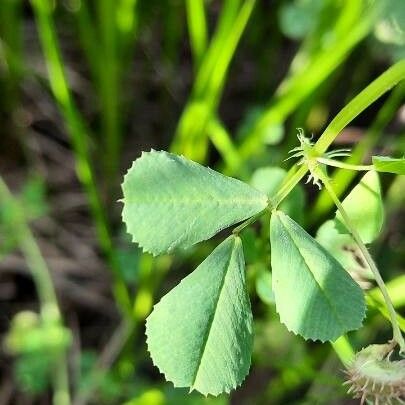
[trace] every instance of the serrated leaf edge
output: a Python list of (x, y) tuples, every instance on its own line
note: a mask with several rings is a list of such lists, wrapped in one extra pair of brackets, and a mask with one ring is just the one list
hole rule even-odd
[[(364, 301), (363, 311), (360, 324), (357, 328), (345, 331), (344, 333), (339, 335), (336, 337), (330, 339), (314, 338), (310, 336), (303, 333), (302, 334), (288, 327), (279, 311), (278, 310), (276, 292), (273, 287), (273, 293), (274, 291), (276, 305), (275, 306), (277, 314), (279, 315), (280, 321), (287, 329), (288, 331), (293, 333), (296, 336), (301, 336), (306, 340), (314, 341), (312, 342), (320, 341), (321, 343), (332, 342), (336, 341), (339, 337), (346, 333), (350, 331), (357, 330), (362, 326), (366, 315), (367, 306)], [(272, 213), (272, 215), (277, 214), (282, 211), (276, 210), (275, 209)], [(320, 245), (324, 251), (325, 249)], [(318, 285), (319, 285), (316, 279), (315, 280)], [(303, 257), (305, 264), (306, 264), (305, 260)], [(291, 234), (288, 232), (289, 236)], [(339, 266), (341, 266), (340, 264), (339, 262)], [(333, 260), (334, 259), (332, 255)], [(293, 241), (292, 237), (291, 238)], [(329, 303), (329, 298), (328, 301)]]
[[(146, 337), (147, 351), (149, 354), (153, 364), (165, 378), (167, 382), (172, 383), (175, 388), (189, 388), (189, 393), (196, 391), (200, 393), (206, 397), (209, 395), (216, 397), (224, 393), (229, 394), (233, 390), (239, 387), (244, 382), (250, 371), (251, 365), (251, 361), (245, 376), (241, 380), (239, 384), (232, 385), (231, 388), (227, 387), (221, 392), (217, 393), (205, 392), (201, 391), (193, 386), (189, 387), (190, 386), (177, 385), (175, 381), (168, 379), (165, 373), (161, 369), (158, 364), (156, 364), (154, 360), (153, 355), (149, 349), (148, 321), (149, 315), (146, 321), (145, 333)], [(234, 238), (234, 245), (239, 239), (239, 243), (243, 244), (241, 240), (238, 236), (232, 235), (228, 238)], [(207, 343), (210, 331), (209, 331), (205, 340), (204, 344), (204, 348), (202, 351), (201, 360), (204, 352), (206, 343)], [(216, 306), (214, 312), (213, 310), (214, 316), (212, 317), (211, 326), (214, 319), (216, 311)], [(160, 301), (153, 305), (151, 313), (152, 313), (156, 306)], [(176, 287), (183, 283), (184, 279), (182, 279)], [(231, 254), (228, 264), (228, 266), (230, 262), (233, 254)], [(224, 281), (221, 287), (221, 291), (225, 280), (226, 275), (225, 273)], [(232, 249), (232, 253), (234, 252), (235, 244)], [(194, 382), (198, 373), (198, 369), (195, 377), (194, 378)], [(218, 296), (220, 296), (221, 292), (220, 293)], [(249, 302), (250, 305), (250, 299)]]
[[(165, 253), (172, 253), (177, 243), (178, 239), (172, 242), (171, 246), (170, 246), (165, 250), (153, 250), (149, 249), (136, 240), (134, 235), (130, 230), (127, 222), (124, 216), (124, 208), (121, 211), (121, 219), (125, 226), (126, 233), (130, 235), (131, 239), (131, 242), (137, 244), (141, 249), (143, 253), (148, 253), (155, 257)], [(123, 178), (123, 182), (121, 184), (121, 189), (123, 189), (123, 185), (129, 173), (140, 160), (145, 156), (153, 153), (164, 154), (168, 154), (168, 152), (163, 150), (157, 151), (152, 149), (149, 151), (142, 151), (141, 155), (133, 161), (132, 165), (128, 169)], [(195, 244), (208, 240), (217, 234), (225, 229), (229, 228), (232, 224), (230, 225), (225, 225), (219, 228), (215, 234), (201, 240)], [(257, 192), (262, 194), (266, 199), (266, 203), (268, 206), (269, 198), (265, 194), (258, 190), (253, 186), (249, 185), (250, 187), (254, 188)], [(185, 157), (186, 156), (182, 155), (176, 155), (188, 161), (190, 160)], [(207, 167), (205, 167), (225, 177), (227, 177), (216, 171)], [(120, 202), (124, 203), (124, 198), (117, 200)], [(253, 215), (245, 219), (246, 220), (252, 217)], [(265, 207), (263, 211), (267, 208)]]

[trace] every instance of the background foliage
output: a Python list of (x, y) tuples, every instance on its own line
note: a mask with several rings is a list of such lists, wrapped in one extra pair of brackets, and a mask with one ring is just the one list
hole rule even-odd
[[(251, 0), (163, 0), (64, 0), (1, 0), (0, 5), (0, 175), (0, 301), (1, 313), (0, 403), (41, 403), (153, 404), (349, 404), (342, 382), (340, 357), (371, 342), (386, 341), (390, 333), (379, 293), (363, 269), (349, 240), (342, 241), (342, 250), (335, 244), (341, 263), (350, 263), (355, 279), (369, 291), (366, 327), (348, 337), (351, 347), (304, 342), (279, 323), (271, 288), (269, 233), (268, 226), (248, 228), (242, 234), (249, 289), (254, 317), (253, 367), (243, 386), (231, 394), (207, 399), (165, 383), (146, 352), (145, 319), (156, 302), (202, 261), (225, 236), (156, 259), (132, 245), (121, 221), (120, 184), (132, 161), (150, 148), (173, 151), (247, 182), (270, 196), (286, 176), (288, 151), (296, 145), (297, 126), (316, 137), (347, 102), (388, 67), (405, 56), (405, 7), (402, 1), (334, 0), (257, 1)], [(336, 138), (335, 146), (353, 148), (348, 163), (369, 163), (371, 155), (404, 156), (404, 85), (399, 85), (364, 112)], [(403, 225), (404, 177), (389, 174), (381, 177), (386, 223), (371, 248), (386, 281), (398, 312), (405, 306), (403, 268), (405, 260)], [(281, 208), (327, 245), (326, 220), (334, 217), (333, 203), (323, 189), (319, 195), (311, 185), (295, 189)], [(355, 180), (355, 174), (337, 169), (331, 174), (336, 192), (344, 198)]]

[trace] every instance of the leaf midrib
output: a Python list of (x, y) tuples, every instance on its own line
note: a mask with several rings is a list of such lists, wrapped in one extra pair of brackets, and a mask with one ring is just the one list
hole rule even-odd
[(212, 312), (212, 316), (207, 329), (207, 332), (204, 338), (204, 341), (202, 345), (201, 355), (199, 357), (199, 362), (197, 368), (196, 366), (196, 371), (192, 381), (191, 388), (193, 388), (197, 378), (200, 367), (202, 363), (202, 359), (203, 359), (206, 347), (215, 318), (219, 301), (221, 296), (227, 274), (229, 270), (229, 266), (234, 254), (236, 241), (234, 237), (233, 240), (231, 251), (229, 258), (226, 263), (226, 270), (223, 277), (219, 291), (218, 297), (215, 306), (214, 310)]
[(203, 203), (205, 204), (210, 203), (213, 205), (220, 203), (224, 205), (231, 205), (237, 203), (243, 203), (247, 205), (254, 205), (261, 201), (264, 206), (268, 204), (268, 199), (264, 196), (254, 199), (228, 198), (230, 199), (213, 199), (208, 197), (200, 199), (163, 199), (159, 197), (148, 199), (137, 200), (129, 199), (124, 197), (124, 202), (128, 204), (136, 204), (143, 203), (147, 204), (156, 202), (163, 204), (173, 203), (180, 204), (199, 204)]

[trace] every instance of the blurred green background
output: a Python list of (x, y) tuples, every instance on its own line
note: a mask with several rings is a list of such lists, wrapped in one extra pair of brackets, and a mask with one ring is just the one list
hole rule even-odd
[[(291, 164), (286, 155), (297, 143), (297, 127), (316, 138), (336, 113), (362, 89), (396, 61), (405, 58), (405, 2), (401, 0), (183, 0), (0, 0), (0, 339), (0, 404), (125, 404), (129, 405), (198, 404), (358, 404), (344, 393), (341, 357), (370, 343), (388, 340), (391, 331), (380, 296), (356, 260), (356, 252), (345, 253), (353, 275), (368, 292), (369, 310), (365, 327), (334, 346), (306, 341), (290, 333), (278, 322), (269, 281), (270, 250), (267, 225), (247, 229), (243, 234), (248, 278), (255, 321), (255, 342), (251, 372), (241, 388), (230, 394), (208, 399), (167, 384), (149, 359), (144, 336), (144, 321), (156, 301), (196, 267), (221, 239), (200, 244), (188, 251), (156, 258), (142, 253), (130, 240), (121, 221), (120, 185), (124, 173), (143, 150), (166, 149), (263, 188), (263, 179), (272, 179), (266, 186), (269, 192), (277, 188)], [(405, 152), (405, 86), (400, 84), (370, 107), (339, 135), (334, 145), (352, 148), (351, 163), (367, 162), (372, 154), (403, 156)], [(387, 222), (379, 239), (371, 247), (398, 312), (405, 308), (404, 178), (388, 175), (382, 177)], [(312, 234), (335, 212), (326, 194), (310, 185), (297, 188), (283, 207)], [(345, 196), (356, 177), (350, 171), (330, 171), (337, 194)]]

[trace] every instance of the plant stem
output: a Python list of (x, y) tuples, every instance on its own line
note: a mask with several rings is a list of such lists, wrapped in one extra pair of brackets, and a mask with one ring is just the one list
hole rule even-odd
[(120, 122), (119, 89), (120, 82), (119, 79), (119, 57), (117, 47), (116, 8), (116, 2), (113, 0), (100, 0), (97, 2), (99, 17), (99, 28), (101, 44), (100, 50), (103, 58), (102, 68), (99, 68), (99, 79), (98, 87), (100, 99), (101, 111), (101, 121), (104, 140), (104, 163), (107, 181), (107, 189), (110, 189), (115, 180), (119, 165), (119, 159), (122, 139), (121, 126)]
[(189, 31), (191, 50), (192, 50), (194, 65), (195, 70), (197, 71), (199, 67), (207, 46), (207, 31), (204, 0), (186, 0), (187, 23)]
[(171, 151), (179, 154), (183, 154), (193, 160), (200, 162), (205, 160), (208, 148), (207, 128), (211, 119), (216, 116), (216, 110), (222, 94), (231, 61), (254, 7), (256, 0), (249, 0), (242, 2), (238, 0), (225, 0), (215, 33), (200, 65), (193, 87), (191, 97), (183, 111), (178, 123), (171, 147)]
[(220, 154), (226, 166), (232, 169), (239, 168), (239, 177), (241, 178), (249, 176), (246, 169), (240, 161), (239, 153), (233, 143), (232, 138), (225, 127), (218, 119), (213, 117), (210, 121), (207, 129), (208, 135), (210, 139), (214, 146)]
[[(63, 324), (62, 318), (49, 270), (38, 246), (25, 218), (24, 211), (19, 202), (14, 198), (3, 179), (0, 176), (0, 203), (2, 207), (7, 206), (13, 211), (13, 223), (21, 251), (31, 272), (33, 280), (35, 284), (40, 304), (41, 319), (44, 324)], [(53, 403), (56, 405), (70, 405), (69, 385), (66, 353), (62, 351), (59, 355), (55, 364), (55, 372), (53, 381), (54, 387), (54, 392)]]
[(365, 261), (368, 265), (379, 287), (384, 298), (385, 303), (389, 312), (390, 317), (393, 330), (393, 339), (400, 345), (400, 351), (405, 353), (405, 342), (400, 330), (397, 320), (397, 316), (393, 305), (384, 282), (377, 267), (374, 262), (366, 246), (362, 241), (360, 236), (355, 228), (351, 223), (350, 218), (346, 212), (339, 199), (336, 195), (329, 181), (328, 177), (324, 174), (322, 170), (317, 170), (317, 175), (324, 185), (327, 191), (331, 197), (343, 218), (345, 225), (354, 238)]
[(306, 98), (348, 57), (349, 53), (368, 33), (371, 29), (382, 8), (380, 3), (368, 8), (367, 11), (359, 15), (357, 20), (351, 23), (350, 29), (346, 29), (343, 35), (336, 35), (335, 31), (338, 27), (340, 18), (347, 18), (342, 14), (339, 18), (335, 26), (330, 32), (331, 36), (337, 39), (330, 43), (328, 47), (321, 46), (319, 51), (313, 57), (309, 63), (304, 64), (302, 68), (294, 71), (292, 66), (293, 72), (284, 79), (274, 97), (270, 102), (268, 107), (264, 114), (258, 119), (253, 128), (250, 135), (242, 142), (238, 148), (242, 161), (245, 161), (259, 152), (263, 147), (263, 139), (266, 133), (266, 128), (273, 124), (281, 124), (291, 112)]
[[(123, 320), (121, 324), (115, 329), (115, 331), (101, 353), (94, 368), (90, 372), (90, 380), (98, 381), (100, 378), (100, 374), (103, 378), (109, 369), (110, 370), (113, 364), (119, 356), (119, 355), (129, 338), (133, 333), (136, 327), (136, 323), (130, 320)], [(97, 385), (92, 385), (88, 390), (81, 393), (72, 401), (72, 405), (85, 405), (87, 404), (98, 387)]]
[(131, 302), (127, 288), (117, 265), (106, 215), (98, 190), (93, 166), (91, 162), (88, 144), (89, 131), (76, 106), (72, 97), (63, 64), (53, 20), (51, 3), (47, 0), (32, 0), (33, 9), (37, 21), (38, 31), (48, 70), (51, 89), (67, 125), (75, 155), (77, 176), (87, 194), (90, 210), (94, 220), (98, 240), (102, 250), (109, 262), (114, 278), (114, 294), (123, 312), (130, 311)]
[(338, 161), (331, 159), (319, 157), (319, 158), (315, 159), (320, 163), (330, 166), (336, 167), (349, 170), (360, 171), (366, 171), (373, 170), (375, 166), (371, 165), (358, 165), (350, 164)]
[(302, 165), (294, 174), (290, 176), (286, 182), (285, 182), (277, 192), (272, 202), (274, 208), (277, 208), (280, 203), (284, 200), (292, 190), (305, 175), (308, 171), (308, 169), (306, 165)]
[(248, 226), (252, 224), (257, 221), (257, 219), (261, 217), (269, 208), (265, 208), (265, 209), (257, 214), (246, 220), (241, 224), (233, 229), (232, 233), (235, 235), (237, 235), (244, 229)]
[(319, 155), (322, 155), (332, 143), (341, 130), (358, 115), (383, 94), (385, 93), (405, 78), (405, 60), (402, 60), (388, 69), (356, 96), (350, 103), (346, 105), (330, 123), (314, 146)]
[(334, 342), (330, 343), (336, 353), (341, 361), (345, 366), (349, 364), (352, 360), (355, 354), (354, 350), (348, 339), (346, 335), (344, 335), (340, 337)]
[[(350, 164), (358, 164), (365, 158), (367, 153), (371, 150), (378, 141), (384, 129), (392, 119), (403, 101), (405, 90), (404, 82), (395, 87), (388, 97), (379, 111), (375, 119), (367, 130), (365, 134), (352, 150), (351, 154), (344, 162)], [(331, 177), (337, 197), (340, 197), (347, 188), (356, 175), (355, 171), (336, 170)], [(315, 222), (330, 209), (333, 204), (326, 190), (319, 194), (310, 215), (310, 223)]]
[[(405, 60), (402, 60), (388, 69), (364, 89), (340, 111), (327, 127), (314, 146), (314, 150), (318, 156), (322, 156), (338, 135), (348, 124), (371, 104), (393, 87), (401, 81), (405, 79)], [(309, 170), (304, 164), (300, 169), (291, 175), (291, 170), (296, 170), (293, 168), (290, 170), (290, 179), (281, 188), (276, 194), (273, 200), (274, 208), (276, 208), (281, 202), (305, 175)]]

